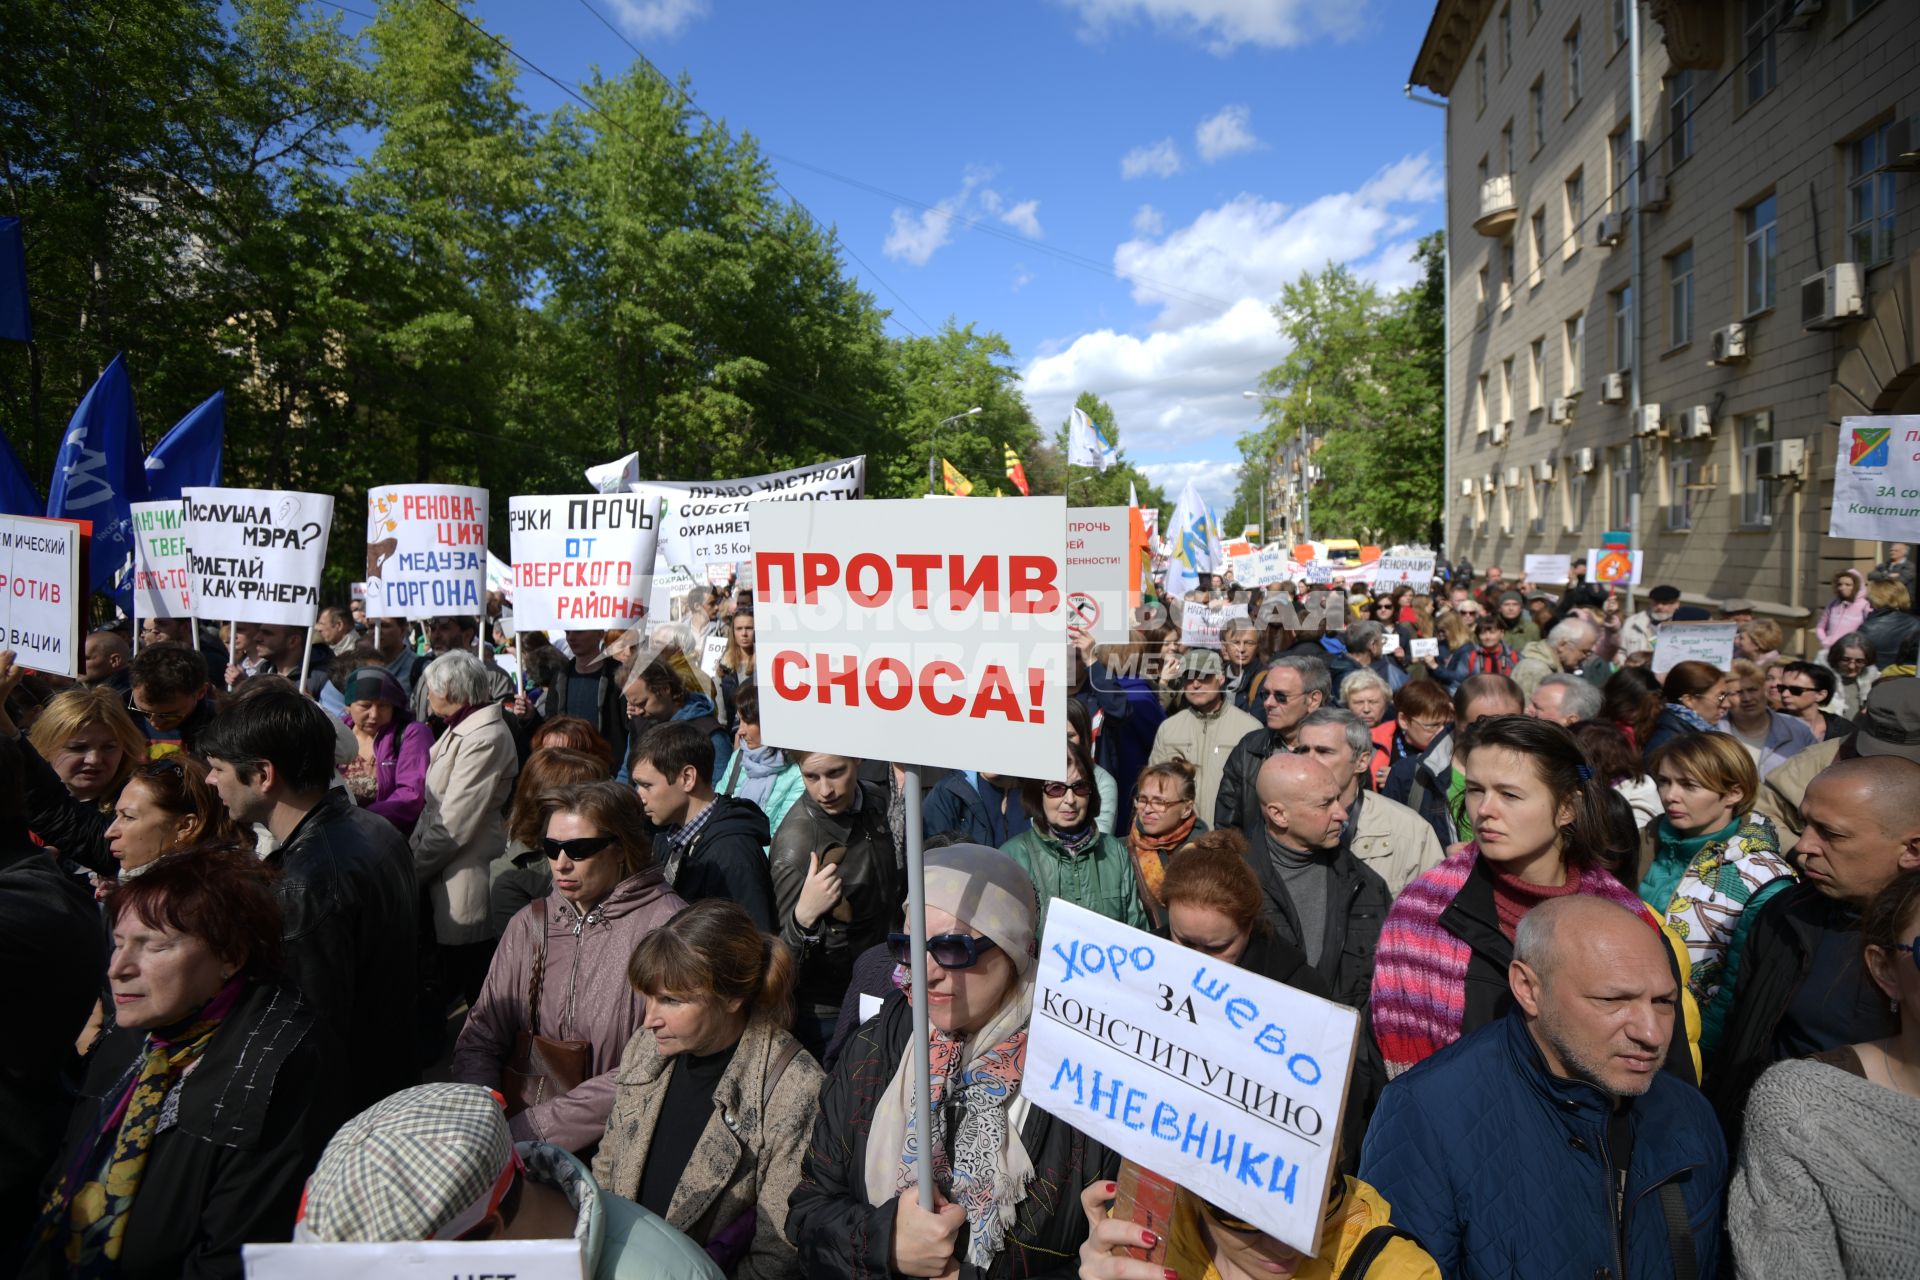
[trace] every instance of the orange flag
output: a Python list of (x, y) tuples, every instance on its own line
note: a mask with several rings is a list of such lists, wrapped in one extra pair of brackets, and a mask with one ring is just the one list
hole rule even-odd
[(1011, 446), (1006, 445), (1005, 452), (1006, 478), (1025, 496), (1030, 496), (1029, 485), (1020, 459)]

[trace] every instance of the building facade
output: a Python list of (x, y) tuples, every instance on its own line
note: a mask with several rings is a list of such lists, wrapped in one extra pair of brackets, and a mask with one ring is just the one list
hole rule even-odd
[(1630, 530), (1646, 561), (1643, 585), (1670, 582), (1698, 601), (1745, 595), (1785, 621), (1818, 609), (1838, 568), (1877, 563), (1879, 546), (1826, 537), (1839, 419), (1854, 414), (1920, 413), (1920, 38), (1914, 0), (1641, 0), (1483, 0), (1439, 0), (1411, 79), (1447, 98), (1449, 270), (1448, 552), (1516, 575), (1526, 552), (1584, 554), (1610, 530)]

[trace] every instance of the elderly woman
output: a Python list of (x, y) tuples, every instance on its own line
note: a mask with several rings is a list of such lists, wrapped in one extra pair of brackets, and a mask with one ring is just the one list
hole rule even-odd
[(1196, 768), (1187, 759), (1177, 758), (1146, 767), (1135, 786), (1133, 815), (1125, 842), (1132, 859), (1140, 900), (1156, 928), (1165, 920), (1165, 911), (1159, 891), (1169, 856), (1209, 829), (1197, 812)]
[(340, 1116), (337, 1082), (312, 1009), (277, 976), (282, 920), (268, 870), (252, 853), (230, 846), (199, 845), (162, 859), (108, 896), (113, 946), (108, 972), (118, 1024), (93, 1052), (22, 1275), (29, 1276), (240, 1276), (242, 1243), (289, 1240), (301, 1187)]
[[(979, 845), (956, 845), (926, 852), (926, 992), (910, 989), (906, 935), (892, 935), (899, 995), (889, 996), (879, 1013), (853, 1033), (824, 1088), (819, 1116), (786, 1224), (807, 1274), (1008, 1279), (1056, 1271), (1086, 1237), (1089, 1225), (1069, 1190), (1117, 1174), (1115, 1155), (1027, 1100), (1021, 1091), (1039, 921), (1033, 883), (1005, 854)], [(931, 1106), (942, 1121), (930, 1135), (917, 1134), (910, 1001), (925, 998), (930, 1026)], [(917, 1184), (932, 1176), (948, 1207), (931, 1213), (919, 1207)]]
[(1097, 826), (1102, 798), (1095, 784), (1095, 766), (1085, 746), (1069, 744), (1065, 781), (1023, 780), (1021, 800), (1033, 824), (1002, 847), (1031, 877), (1038, 891), (1042, 926), (1050, 903), (1058, 897), (1132, 927), (1147, 929), (1151, 922), (1138, 894), (1132, 858), (1126, 845)]
[(473, 653), (450, 651), (436, 658), (423, 675), (430, 711), (445, 720), (446, 729), (431, 749), (426, 777), (426, 802), (411, 838), (417, 881), (430, 897), (434, 932), (446, 981), (472, 1004), (486, 975), (494, 944), (489, 913), (489, 863), (505, 844), (504, 812), (518, 769), (517, 753), (500, 704), (493, 702), (485, 669)]
[(1348, 675), (1341, 685), (1338, 695), (1343, 706), (1355, 713), (1370, 730), (1385, 721), (1394, 690), (1386, 680), (1371, 670), (1359, 670)]
[(425, 788), (434, 736), (428, 726), (415, 719), (404, 690), (384, 666), (367, 665), (348, 676), (344, 693), (347, 708), (341, 720), (353, 730), (357, 752), (340, 770), (347, 788), (359, 805), (391, 822), (404, 837), (412, 834), (425, 803)]
[(22, 739), (29, 829), (46, 845), (98, 875), (111, 876), (115, 868), (104, 835), (112, 820), (113, 801), (136, 765), (146, 758), (146, 738), (127, 712), (123, 696), (103, 687), (77, 687), (51, 698), (24, 739), (4, 708), (5, 701), (26, 674), (9, 651), (0, 653), (0, 735)]
[(454, 1081), (498, 1089), (506, 1096), (516, 1141), (539, 1139), (578, 1153), (592, 1151), (604, 1132), (614, 1099), (618, 1062), (645, 1015), (647, 1001), (628, 986), (628, 962), (641, 941), (685, 906), (653, 863), (650, 836), (638, 797), (630, 787), (603, 781), (558, 788), (545, 798), (542, 847), (552, 870), (553, 893), (529, 904), (509, 923), (457, 1043), (450, 1072)]
[(1856, 632), (1839, 638), (1827, 650), (1826, 661), (1838, 678), (1836, 692), (1823, 709), (1830, 714), (1857, 721), (1863, 713), (1865, 701), (1879, 675), (1878, 669), (1874, 666), (1872, 647)]
[(648, 1002), (644, 1028), (629, 1041), (618, 1073), (613, 1110), (592, 1171), (602, 1188), (645, 1206), (700, 1243), (729, 1276), (752, 1280), (801, 1276), (798, 1256), (785, 1234), (789, 1203), (818, 1112), (823, 1073), (787, 1029), (792, 1016), (795, 969), (792, 953), (782, 941), (759, 930), (743, 907), (722, 898), (695, 903), (642, 940), (629, 966), (630, 985)]

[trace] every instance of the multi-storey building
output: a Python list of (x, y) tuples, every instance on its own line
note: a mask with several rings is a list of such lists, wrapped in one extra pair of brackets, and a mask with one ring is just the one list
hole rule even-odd
[(1600, 545), (1604, 531), (1630, 529), (1646, 556), (1645, 585), (1668, 581), (1699, 600), (1744, 595), (1786, 619), (1820, 607), (1837, 567), (1875, 563), (1877, 545), (1827, 538), (1835, 448), (1842, 416), (1920, 412), (1920, 8), (1906, 0), (1439, 0), (1411, 80), (1446, 97), (1449, 255), (1448, 552), (1515, 573), (1525, 552), (1579, 553)]

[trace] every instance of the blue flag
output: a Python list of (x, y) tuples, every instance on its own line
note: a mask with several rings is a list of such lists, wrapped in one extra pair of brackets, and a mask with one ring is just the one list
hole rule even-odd
[(40, 499), (22, 464), (4, 435), (0, 435), (0, 514), (32, 516), (41, 514), (44, 509)]
[(181, 499), (184, 487), (218, 486), (221, 481), (224, 434), (224, 391), (216, 392), (186, 416), (160, 441), (146, 458), (144, 467), (148, 499), (156, 501)]
[(130, 564), (134, 543), (129, 503), (147, 499), (140, 438), (124, 356), (116, 355), (75, 411), (56, 457), (46, 511), (50, 517), (93, 521), (89, 590), (113, 593), (124, 609), (131, 606)]
[(25, 255), (20, 220), (13, 217), (0, 217), (0, 338), (29, 343), (32, 339), (31, 320), (26, 285)]

